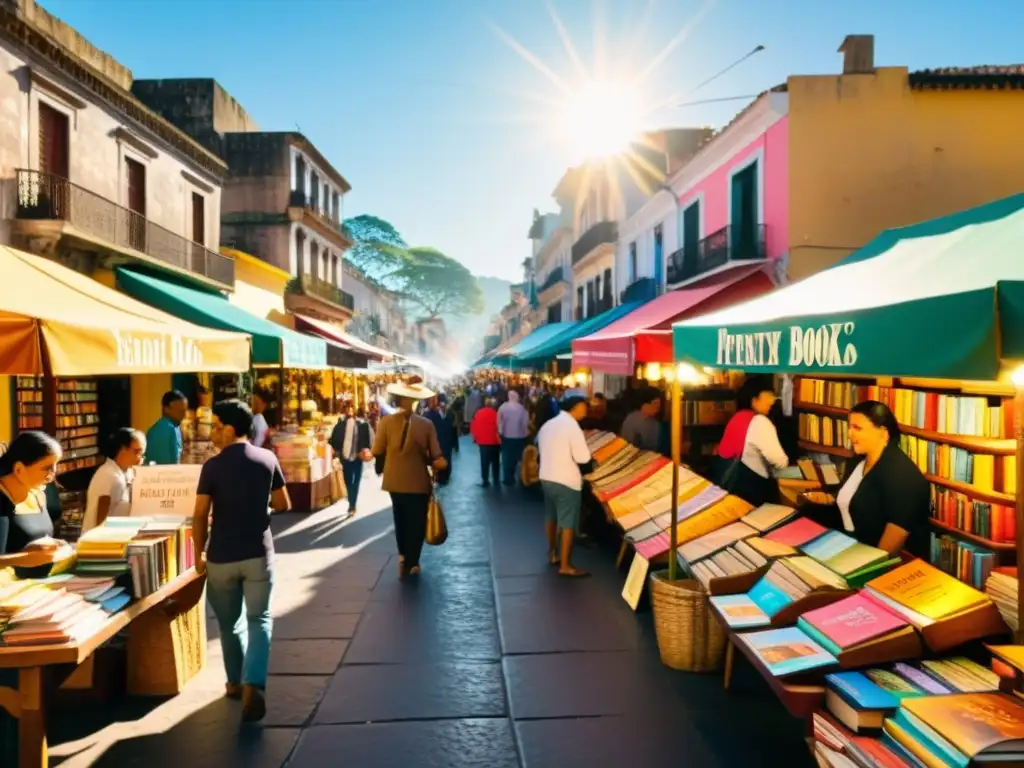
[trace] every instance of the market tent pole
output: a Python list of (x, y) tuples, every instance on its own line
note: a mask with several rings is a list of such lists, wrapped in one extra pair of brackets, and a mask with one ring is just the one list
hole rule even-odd
[(679, 481), (679, 472), (681, 460), (682, 394), (682, 386), (679, 375), (674, 375), (672, 379), (671, 398), (671, 454), (673, 471), (671, 487), (670, 531), (669, 570), (669, 582), (675, 582), (677, 573), (677, 558), (678, 534), (677, 530), (678, 516)]
[(1014, 413), (1014, 438), (1016, 442), (1015, 490), (1016, 548), (1017, 596), (1017, 610), (1018, 624), (1014, 641), (1018, 644), (1024, 643), (1024, 628), (1022, 628), (1021, 619), (1024, 615), (1024, 589), (1022, 584), (1021, 569), (1024, 565), (1024, 365), (1014, 373), (1015, 394), (1013, 399)]

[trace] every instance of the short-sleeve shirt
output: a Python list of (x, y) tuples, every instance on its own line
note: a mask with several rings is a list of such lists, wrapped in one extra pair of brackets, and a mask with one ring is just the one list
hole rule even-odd
[(258, 558), (273, 558), (273, 542), (270, 527), (270, 493), (285, 487), (285, 479), (276, 456), (271, 451), (245, 443), (230, 444), (203, 465), (197, 490), (197, 494), (210, 496), (212, 501), (212, 523), (207, 558), (210, 563), (229, 563)]
[(183, 446), (181, 427), (164, 415), (149, 429), (146, 436), (147, 440), (145, 459), (146, 463), (154, 463), (160, 465), (171, 465), (180, 464)]
[(539, 480), (559, 484), (575, 490), (582, 489), (582, 476), (579, 465), (589, 463), (592, 459), (582, 429), (572, 415), (563, 411), (545, 423), (538, 434), (537, 445), (540, 456)]
[(82, 534), (97, 526), (99, 499), (105, 496), (110, 497), (109, 516), (122, 516), (130, 514), (130, 489), (134, 474), (133, 470), (123, 471), (117, 463), (111, 459), (108, 460), (96, 470), (87, 488), (86, 508), (81, 530)]
[(43, 492), (39, 491), (30, 495), (23, 503), (16, 505), (5, 492), (0, 492), (0, 554), (16, 554), (22, 552), (30, 543), (54, 535), (53, 523), (48, 513)]

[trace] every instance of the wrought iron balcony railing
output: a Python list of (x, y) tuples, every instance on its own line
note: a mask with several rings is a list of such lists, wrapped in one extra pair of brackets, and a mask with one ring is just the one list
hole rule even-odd
[(233, 290), (235, 282), (235, 264), (233, 259), (156, 224), (141, 214), (121, 206), (73, 183), (62, 176), (19, 168), (17, 172), (18, 190), (16, 217), (23, 220), (65, 221), (84, 233), (108, 242), (113, 246), (139, 251), (163, 263), (204, 277)]
[(597, 247), (604, 244), (615, 244), (618, 238), (617, 221), (603, 221), (595, 224), (582, 234), (572, 247), (572, 264), (575, 265)]
[(651, 277), (643, 277), (637, 279), (626, 288), (620, 295), (620, 303), (624, 304), (628, 303), (653, 300), (657, 296), (658, 290), (657, 282)]
[(559, 283), (565, 280), (562, 266), (558, 266), (550, 272), (542, 285), (536, 290), (539, 294), (553, 287)]
[(765, 224), (750, 226), (727, 226), (700, 240), (696, 245), (688, 247), (684, 246), (671, 254), (667, 267), (667, 284), (674, 285), (694, 278), (724, 266), (731, 261), (747, 261), (762, 260), (766, 258)]
[(303, 208), (329, 228), (340, 232), (348, 238), (348, 234), (341, 221), (333, 215), (324, 211), (320, 206), (319, 201), (309, 198), (302, 190), (294, 190), (290, 193), (289, 200), (289, 206)]
[(302, 275), (298, 281), (298, 287), (304, 295), (321, 299), (350, 311), (354, 311), (354, 296), (326, 281), (312, 275)]

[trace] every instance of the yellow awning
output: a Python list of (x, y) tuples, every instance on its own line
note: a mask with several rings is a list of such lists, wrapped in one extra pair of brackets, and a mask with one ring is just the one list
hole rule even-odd
[(204, 328), (181, 320), (149, 306), (55, 262), (0, 245), (0, 375), (35, 375), (43, 373), (44, 348), (52, 374), (59, 376), (75, 376), (172, 372), (241, 372), (249, 369), (250, 339), (248, 335)]

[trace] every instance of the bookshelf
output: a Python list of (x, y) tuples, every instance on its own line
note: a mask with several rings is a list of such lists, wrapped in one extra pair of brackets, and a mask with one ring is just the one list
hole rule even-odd
[[(1012, 536), (987, 537), (979, 533), (998, 515), (1012, 516), (1016, 503), (1016, 442), (1013, 438), (1012, 397), (997, 385), (985, 387), (953, 387), (951, 382), (893, 378), (865, 379), (839, 379), (799, 376), (794, 387), (794, 409), (798, 413), (801, 449), (846, 458), (852, 457), (843, 425), (852, 405), (870, 398), (884, 402), (894, 411), (902, 431), (901, 447), (913, 459), (933, 488), (933, 556), (939, 559), (949, 546), (948, 537), (958, 539), (966, 556), (988, 557), (995, 566), (1013, 561), (1017, 548)], [(960, 518), (973, 519), (976, 511), (985, 524), (978, 527)], [(962, 577), (963, 571), (952, 574)]]
[(44, 376), (17, 376), (13, 380), (14, 390), (15, 423), (17, 431), (42, 430), (54, 436), (62, 446), (63, 455), (56, 474), (61, 475), (96, 466), (103, 461), (100, 444), (100, 422), (97, 378), (59, 378)]

